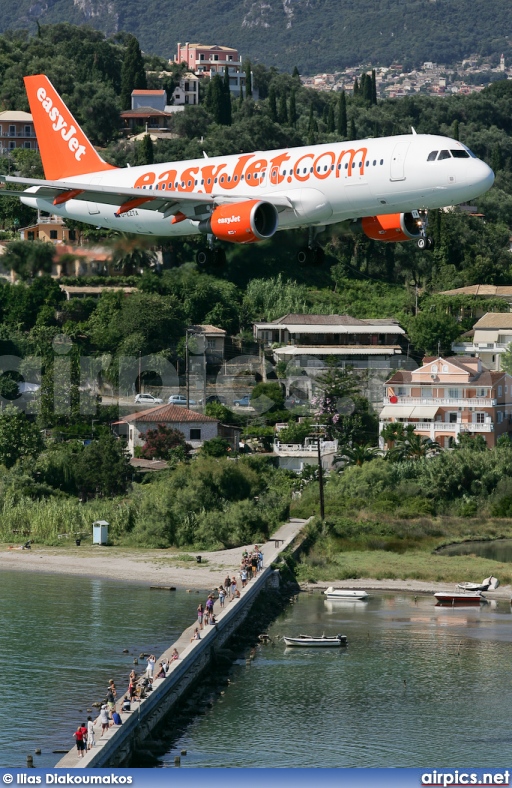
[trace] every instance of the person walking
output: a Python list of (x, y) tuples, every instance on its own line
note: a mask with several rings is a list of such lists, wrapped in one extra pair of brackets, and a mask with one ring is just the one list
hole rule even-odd
[(108, 730), (110, 725), (107, 704), (103, 704), (100, 710), (100, 722), (102, 726), (102, 734), (101, 739)]
[(236, 579), (237, 578), (233, 577), (230, 583), (230, 594), (231, 600), (235, 598), (236, 593), (237, 589), (237, 584)]
[(225, 602), (226, 592), (222, 584), (219, 588), (219, 604), (221, 609), (224, 608)]
[(200, 629), (204, 629), (203, 628), (204, 608), (202, 604), (203, 603), (200, 603), (197, 608), (197, 615), (199, 627)]
[(94, 725), (91, 716), (88, 716), (87, 721), (87, 750), (91, 750), (95, 746)]
[(73, 735), (75, 739), (76, 743), (78, 758), (84, 757), (85, 751), (83, 725), (79, 725), (77, 729)]
[(156, 659), (154, 655), (150, 655), (147, 660), (146, 678), (151, 682), (153, 681), (154, 668), (156, 661)]

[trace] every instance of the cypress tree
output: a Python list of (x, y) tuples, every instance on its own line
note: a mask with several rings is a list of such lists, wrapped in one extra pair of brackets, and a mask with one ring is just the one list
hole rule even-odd
[(290, 126), (295, 127), (297, 119), (296, 100), (296, 91), (294, 88), (291, 92), (290, 97), (289, 108), (288, 121)]
[(357, 134), (356, 129), (354, 118), (352, 118), (350, 122), (350, 138), (351, 140), (355, 140), (357, 138)]
[(361, 77), (361, 94), (364, 101), (370, 104), (372, 103), (372, 84), (371, 79), (368, 74), (364, 73)]
[(344, 138), (348, 137), (347, 136), (347, 117), (346, 100), (346, 96), (345, 91), (342, 91), (339, 98), (338, 110), (337, 123), (337, 133)]
[(252, 83), (251, 64), (250, 60), (247, 60), (244, 65), (245, 74), (246, 94), (246, 98), (252, 97)]
[(140, 160), (141, 158), (140, 164), (154, 164), (154, 148), (152, 140), (149, 134), (146, 134), (143, 138), (141, 143)]
[(459, 122), (456, 118), (453, 123), (452, 132), (452, 137), (457, 140), (459, 140), (459, 132), (460, 134), (459, 126)]
[(297, 79), (299, 82), (300, 78), (300, 75), (297, 66), (294, 66), (294, 68), (292, 72), (292, 78)]
[(329, 104), (327, 118), (327, 133), (334, 133), (335, 129), (334, 110), (332, 101)]
[(286, 92), (283, 91), (280, 96), (278, 111), (278, 122), (281, 124), (286, 124), (288, 119), (288, 113)]
[(123, 109), (131, 109), (131, 94), (134, 89), (147, 89), (147, 83), (145, 70), (142, 55), (138, 41), (134, 36), (130, 36), (126, 49), (121, 71), (121, 101)]
[(308, 144), (315, 144), (316, 134), (318, 131), (318, 126), (314, 114), (313, 106), (311, 103), (310, 108), (308, 127)]
[(354, 81), (353, 92), (354, 97), (356, 97), (358, 96), (360, 92), (359, 83), (357, 77), (356, 77)]
[(223, 89), (223, 117), (222, 121), (223, 125), (231, 125), (232, 121), (231, 93), (230, 89), (229, 74), (228, 66), (226, 65), (224, 70)]
[(376, 74), (375, 69), (372, 69), (371, 75), (372, 93), (372, 103), (377, 106), (377, 93), (376, 78)]
[(209, 82), (206, 99), (206, 106), (213, 117), (215, 122), (219, 124), (224, 124), (225, 112), (225, 104), (223, 82), (219, 74), (215, 74)]
[(276, 93), (274, 85), (270, 85), (268, 100), (269, 102), (269, 113), (271, 118), (273, 122), (277, 122), (277, 110)]

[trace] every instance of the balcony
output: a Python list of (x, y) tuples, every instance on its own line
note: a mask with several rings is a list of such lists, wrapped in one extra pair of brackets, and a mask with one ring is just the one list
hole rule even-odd
[(452, 351), (456, 353), (476, 353), (484, 351), (485, 352), (502, 352), (506, 350), (510, 343), (500, 342), (489, 342), (485, 343), (481, 342), (473, 343), (475, 342), (454, 342), (451, 347)]
[[(318, 452), (316, 441), (312, 443), (300, 444), (285, 444), (275, 440), (274, 445), (274, 452), (278, 455), (316, 455)], [(338, 440), (328, 441), (320, 440), (320, 451), (321, 455), (335, 453), (338, 449)]]
[(398, 396), (396, 401), (391, 402), (391, 397), (384, 397), (383, 401), (385, 405), (392, 405), (394, 404), (414, 406), (419, 405), (429, 405), (441, 407), (493, 407), (497, 405), (497, 399), (481, 397), (465, 398), (446, 398), (442, 397), (436, 398), (414, 397)]
[[(405, 426), (413, 425), (416, 431), (434, 433), (451, 433), (458, 434), (462, 432), (473, 432), (478, 433), (495, 431), (492, 423), (473, 423), (461, 422), (455, 423), (436, 421), (426, 422), (403, 421), (399, 423)], [(381, 422), (383, 425), (388, 423)]]
[(29, 133), (22, 131), (17, 130), (16, 132), (10, 133), (3, 131), (0, 132), (0, 137), (5, 138), (15, 138), (13, 137), (29, 138), (33, 139), (37, 137), (34, 131), (30, 131)]

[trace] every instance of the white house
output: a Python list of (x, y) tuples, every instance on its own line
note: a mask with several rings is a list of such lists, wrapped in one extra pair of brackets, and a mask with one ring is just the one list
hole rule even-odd
[(130, 455), (134, 457), (135, 447), (142, 447), (145, 442), (145, 437), (148, 430), (155, 430), (161, 425), (170, 428), (179, 430), (184, 436), (186, 441), (194, 448), (200, 448), (204, 442), (218, 436), (218, 420), (178, 405), (168, 405), (164, 404), (150, 409), (125, 416), (117, 422), (112, 425), (119, 436), (126, 438)]

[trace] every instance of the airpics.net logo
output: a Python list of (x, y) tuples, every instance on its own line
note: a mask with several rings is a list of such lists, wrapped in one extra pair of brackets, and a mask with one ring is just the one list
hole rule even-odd
[(82, 157), (86, 152), (85, 146), (80, 144), (76, 136), (77, 130), (72, 124), (68, 129), (68, 124), (64, 119), (59, 110), (54, 104), (52, 100), (46, 93), (45, 88), (41, 87), (37, 91), (37, 97), (52, 122), (52, 128), (56, 133), (60, 132), (62, 138), (68, 145), (69, 150), (73, 153), (76, 160), (80, 162)]
[(240, 223), (241, 219), (240, 215), (237, 216), (233, 215), (230, 217), (219, 218), (217, 221), (218, 224), (226, 224), (228, 225), (232, 223)]

